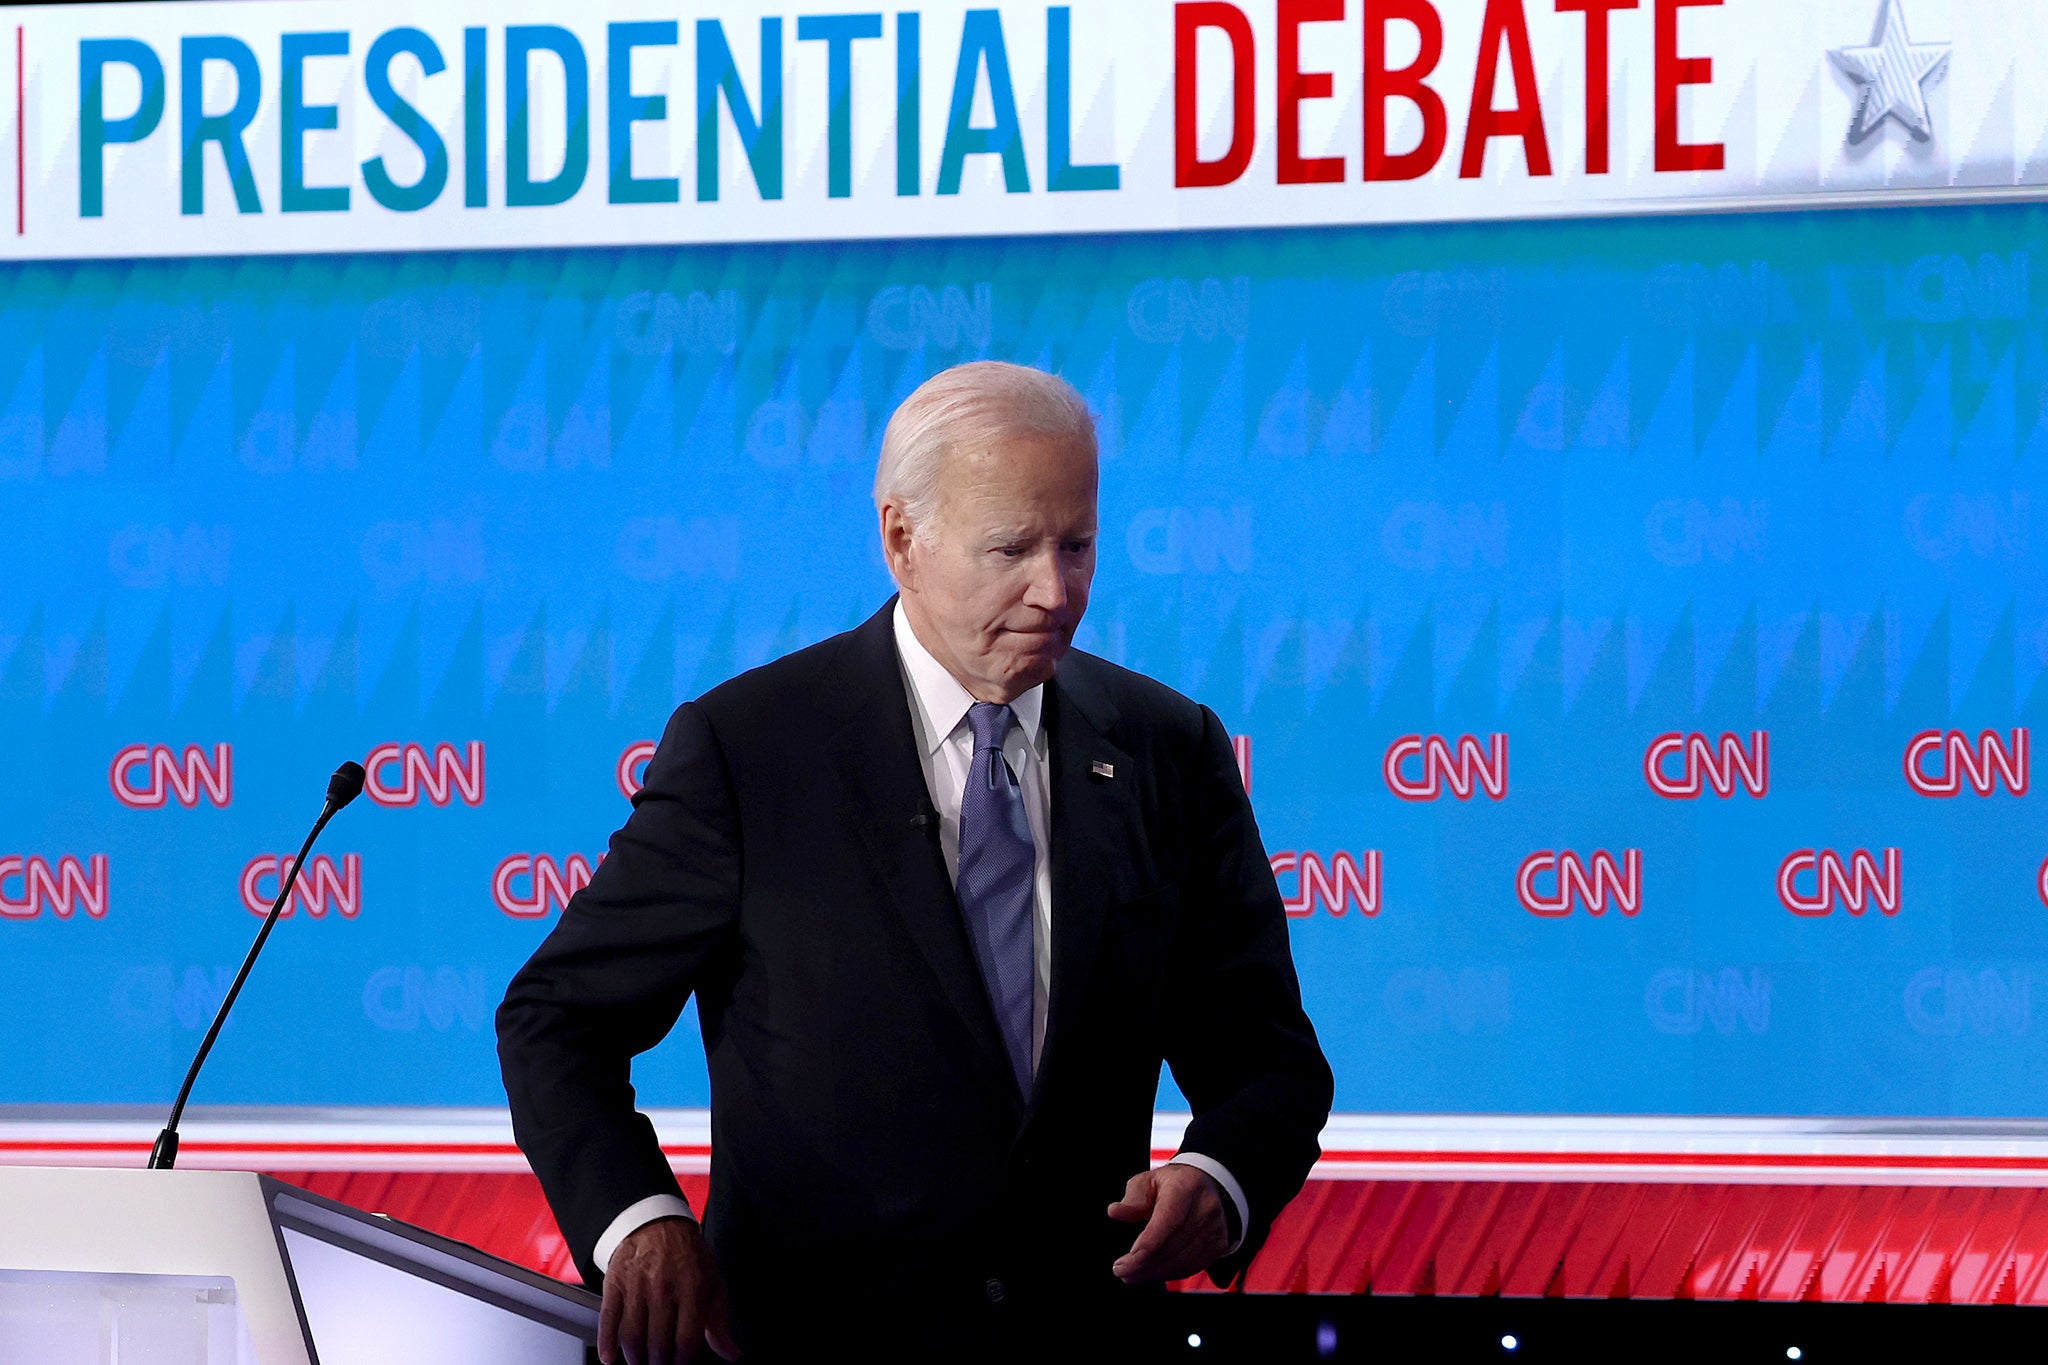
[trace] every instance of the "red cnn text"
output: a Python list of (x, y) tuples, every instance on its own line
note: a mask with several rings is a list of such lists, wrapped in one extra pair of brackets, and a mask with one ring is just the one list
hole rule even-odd
[[(1523, 860), (1516, 875), (1516, 892), (1521, 905), (1531, 913), (1545, 917), (1568, 917), (1578, 905), (1594, 916), (1604, 916), (1611, 902), (1626, 917), (1635, 917), (1641, 909), (1642, 860), (1641, 849), (1625, 849), (1619, 862), (1609, 851), (1595, 850), (1588, 858), (1571, 851), (1536, 851)], [(1550, 878), (1548, 891), (1539, 882), (1546, 877)]]
[(656, 742), (643, 740), (628, 745), (620, 754), (615, 769), (615, 779), (621, 794), (630, 799), (639, 791), (644, 782), (645, 767), (656, 751)]
[(2029, 730), (2016, 727), (2006, 739), (1993, 730), (1983, 730), (1974, 745), (1963, 730), (1927, 730), (1913, 736), (1904, 752), (1904, 774), (1911, 789), (1925, 797), (1947, 798), (1959, 795), (1966, 788), (1980, 796), (1993, 795), (2000, 780), (2013, 796), (2026, 796), (2029, 784)]
[(1468, 800), (1480, 789), (1493, 801), (1503, 800), (1508, 791), (1508, 735), (1492, 732), (1483, 748), (1476, 736), (1461, 735), (1454, 746), (1441, 735), (1408, 735), (1395, 740), (1384, 755), (1383, 774), (1389, 790), (1405, 801), (1436, 801), (1446, 790), (1458, 800)]
[(1282, 883), (1283, 906), (1290, 917), (1312, 916), (1320, 904), (1331, 916), (1340, 917), (1353, 907), (1363, 916), (1376, 917), (1381, 908), (1382, 856), (1378, 849), (1362, 851), (1356, 858), (1344, 851), (1335, 852), (1327, 861), (1318, 853), (1307, 851), (1281, 851), (1270, 854), (1270, 865), (1276, 878), (1296, 876), (1295, 890), (1290, 896)]
[(1834, 850), (1801, 849), (1785, 857), (1777, 873), (1777, 896), (1788, 911), (1806, 917), (1826, 917), (1839, 905), (1853, 916), (1862, 916), (1873, 904), (1884, 916), (1896, 916), (1900, 910), (1902, 886), (1900, 849), (1886, 848), (1881, 861), (1867, 850), (1854, 850), (1846, 861)]
[(0, 856), (0, 919), (24, 920), (38, 918), (46, 908), (62, 919), (69, 919), (81, 908), (89, 919), (105, 919), (108, 907), (109, 860), (106, 854), (93, 854), (87, 861), (68, 855), (59, 857), (53, 866), (49, 860), (36, 856)]
[(224, 742), (213, 745), (211, 756), (201, 746), (187, 745), (181, 754), (166, 744), (134, 744), (121, 749), (115, 756), (109, 768), (109, 783), (113, 796), (125, 806), (137, 809), (157, 809), (175, 799), (181, 807), (197, 807), (203, 795), (216, 807), (226, 808), (232, 801), (232, 746)]
[[(291, 917), (301, 908), (312, 918), (325, 918), (331, 909), (344, 919), (355, 919), (361, 911), (362, 855), (348, 852), (338, 862), (327, 854), (314, 854), (307, 860), (280, 917)], [(260, 916), (267, 915), (280, 890), (280, 880), (288, 874), (293, 861), (290, 855), (263, 855), (251, 859), (245, 866), (238, 881), (241, 899), (248, 912)]]
[(445, 807), (458, 797), (468, 806), (481, 806), (485, 793), (485, 745), (480, 741), (469, 741), (462, 752), (449, 743), (437, 743), (430, 752), (425, 745), (410, 743), (386, 743), (373, 748), (363, 762), (366, 772), (365, 793), (377, 804), (388, 807), (410, 807), (418, 805), (423, 798), (432, 805)]
[(580, 854), (571, 854), (560, 861), (548, 854), (515, 853), (502, 860), (493, 872), (491, 888), (493, 900), (499, 910), (510, 917), (525, 919), (540, 918), (566, 907), (572, 896), (590, 882), (595, 865)]
[(1761, 730), (1751, 732), (1747, 747), (1738, 735), (1724, 732), (1716, 742), (1701, 733), (1670, 732), (1656, 737), (1645, 751), (1643, 763), (1645, 781), (1657, 795), (1670, 799), (1697, 799), (1709, 788), (1720, 798), (1733, 797), (1739, 784), (1752, 797), (1763, 798), (1769, 791), (1769, 732)]

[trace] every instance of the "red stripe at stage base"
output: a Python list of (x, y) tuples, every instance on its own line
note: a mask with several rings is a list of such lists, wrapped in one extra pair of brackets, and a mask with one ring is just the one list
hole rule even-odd
[[(351, 1172), (329, 1170), (306, 1172), (275, 1171), (276, 1178), (360, 1209), (389, 1215), (562, 1280), (580, 1284), (580, 1278), (535, 1177), (529, 1173), (475, 1172)], [(679, 1174), (679, 1183), (694, 1208), (703, 1208), (708, 1192), (707, 1175)]]
[[(1847, 1302), (2048, 1304), (2048, 1188), (1580, 1182), (1316, 1180), (1284, 1211), (1245, 1284), (1253, 1292), (1600, 1298), (1801, 1300)], [(562, 1279), (578, 1278), (536, 1182), (529, 1173), (275, 1172), (287, 1181), (365, 1209), (399, 1217)], [(680, 1175), (685, 1194), (701, 1208), (709, 1185), (705, 1175)]]

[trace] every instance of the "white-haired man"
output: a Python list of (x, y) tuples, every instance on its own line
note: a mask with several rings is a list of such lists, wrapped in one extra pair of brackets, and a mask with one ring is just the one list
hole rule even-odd
[[(1106, 1345), (1141, 1316), (1146, 1287), (1205, 1271), (1226, 1280), (1241, 1270), (1314, 1162), (1332, 1080), (1300, 1002), (1280, 900), (1224, 730), (1214, 714), (1157, 683), (1070, 648), (1093, 582), (1098, 524), (1096, 433), (1084, 403), (1066, 382), (1026, 367), (978, 361), (936, 375), (904, 402), (887, 426), (875, 489), (883, 552), (901, 592), (864, 625), (734, 679), (676, 710), (610, 854), (508, 991), (497, 1028), (515, 1126), (586, 1278), (604, 1281), (600, 1355), (639, 1364), (688, 1358), (707, 1338), (723, 1355), (804, 1360), (878, 1339), (906, 1358), (981, 1359), (1030, 1341)], [(712, 1189), (701, 1232), (632, 1096), (629, 1059), (666, 1035), (695, 992), (712, 1081)], [(1164, 1061), (1195, 1114), (1176, 1158), (1151, 1167), (1152, 1104)]]

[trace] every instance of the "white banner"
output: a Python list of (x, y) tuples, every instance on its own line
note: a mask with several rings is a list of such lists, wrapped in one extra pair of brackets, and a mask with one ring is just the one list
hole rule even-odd
[(1413, 222), (2024, 197), (2048, 185), (2048, 6), (2027, 0), (1095, 0), (867, 9), (860, 0), (807, 0), (799, 13), (763, 0), (714, 0), (686, 17), (648, 0), (472, 0), (424, 5), (393, 0), (207, 2), (0, 8), (0, 236), (11, 259), (835, 239)]

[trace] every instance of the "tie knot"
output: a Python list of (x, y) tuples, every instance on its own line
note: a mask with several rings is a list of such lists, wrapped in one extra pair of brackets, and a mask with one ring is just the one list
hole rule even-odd
[(970, 706), (968, 720), (973, 736), (975, 753), (993, 749), (1000, 751), (1015, 716), (1009, 705), (979, 702)]

